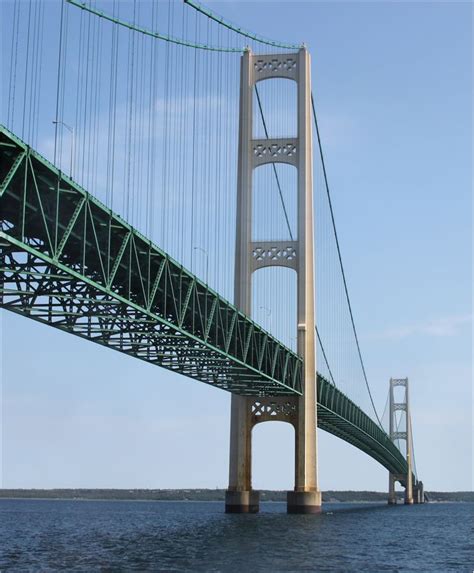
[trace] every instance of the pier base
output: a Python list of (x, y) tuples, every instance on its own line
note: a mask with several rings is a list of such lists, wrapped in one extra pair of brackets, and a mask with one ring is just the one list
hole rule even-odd
[(235, 491), (227, 490), (225, 500), (225, 513), (257, 513), (259, 510), (260, 492), (252, 490), (248, 491)]
[(298, 514), (315, 514), (321, 512), (321, 491), (303, 492), (287, 491), (287, 513)]
[(414, 503), (416, 504), (420, 504), (424, 503), (424, 489), (422, 481), (418, 481), (413, 488), (413, 493)]

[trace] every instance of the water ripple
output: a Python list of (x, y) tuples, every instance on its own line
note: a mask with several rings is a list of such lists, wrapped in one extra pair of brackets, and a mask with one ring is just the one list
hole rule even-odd
[(120, 571), (161, 572), (211, 572), (242, 573), (310, 571), (352, 573), (471, 572), (474, 568), (474, 553), (472, 539), (474, 504), (428, 504), (414, 507), (352, 504), (326, 504), (324, 513), (318, 516), (285, 515), (285, 504), (267, 503), (262, 505), (262, 513), (255, 515), (225, 515), (222, 503), (184, 502), (140, 502), (21, 500), (0, 500), (0, 571), (28, 571), (115, 572)]

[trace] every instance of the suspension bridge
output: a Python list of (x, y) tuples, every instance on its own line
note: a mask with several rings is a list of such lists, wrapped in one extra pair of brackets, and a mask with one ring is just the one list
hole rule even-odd
[(244, 30), (193, 1), (177, 2), (36, 1), (28, 4), (16, 0), (6, 10), (10, 57), (4, 91), (0, 137), (0, 264), (2, 308), (232, 393), (229, 486), (226, 497), (227, 512), (258, 512), (259, 498), (251, 483), (252, 427), (266, 421), (288, 421), (295, 429), (295, 488), (288, 493), (288, 512), (315, 513), (322, 507), (317, 472), (317, 427), (352, 444), (382, 464), (389, 472), (389, 503), (396, 503), (395, 482), (405, 487), (405, 503), (424, 502), (423, 484), (416, 475), (407, 379), (391, 379), (385, 411), (379, 416), (367, 378), (343, 265), (311, 83), (311, 60), (307, 47), (274, 41)]

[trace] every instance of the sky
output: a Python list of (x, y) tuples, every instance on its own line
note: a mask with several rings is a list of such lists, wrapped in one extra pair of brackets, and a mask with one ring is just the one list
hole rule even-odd
[[(355, 316), (368, 375), (378, 407), (383, 409), (390, 377), (409, 377), (417, 472), (428, 490), (471, 490), (473, 485), (472, 288), (472, 4), (465, 2), (213, 2), (212, 9), (245, 28), (289, 42), (305, 42), (312, 55), (313, 84), (340, 240)], [(79, 487), (158, 488), (227, 487), (231, 395), (4, 311), (1, 316), (2, 450), (2, 487)], [(320, 488), (385, 490), (388, 485), (387, 471), (367, 455), (320, 430), (318, 434)], [(293, 428), (281, 422), (256, 426), (253, 435), (253, 487), (269, 489), (293, 489)]]

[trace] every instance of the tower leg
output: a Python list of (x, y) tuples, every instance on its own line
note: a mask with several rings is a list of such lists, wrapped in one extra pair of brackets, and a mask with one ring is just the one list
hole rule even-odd
[(414, 503), (413, 494), (413, 484), (412, 461), (412, 449), (411, 426), (411, 416), (409, 400), (409, 395), (408, 378), (406, 384), (406, 430), (407, 452), (407, 461), (408, 469), (406, 481), (405, 498), (405, 504), (411, 505)]
[(419, 481), (417, 485), (418, 485), (419, 501), (421, 504), (425, 503), (424, 489), (423, 482)]
[(321, 509), (321, 492), (318, 487), (317, 478), (317, 455), (316, 432), (316, 408), (315, 385), (315, 375), (307, 378), (305, 384), (306, 388), (305, 395), (299, 399), (298, 418), (295, 430), (295, 490), (287, 492), (287, 513), (319, 513)]
[(226, 492), (225, 507), (226, 513), (255, 513), (259, 511), (259, 492), (251, 490), (251, 433), (252, 429), (250, 417), (250, 406), (248, 398), (241, 396), (233, 395), (231, 405), (230, 467), (229, 472), (229, 487)]
[(299, 82), (298, 95), (298, 128), (300, 149), (305, 151), (300, 153), (298, 164), (298, 229), (299, 237), (298, 248), (299, 258), (298, 263), (297, 306), (298, 328), (298, 352), (303, 358), (303, 394), (298, 401), (298, 414), (295, 435), (295, 487), (293, 492), (287, 492), (287, 509), (289, 513), (317, 513), (321, 511), (321, 493), (318, 486), (317, 473), (317, 419), (316, 364), (315, 317), (313, 235), (313, 196), (311, 102), (310, 61), (309, 55), (303, 48), (298, 55)]
[(414, 504), (418, 504), (421, 503), (420, 498), (420, 490), (417, 483), (413, 487), (413, 502)]
[(396, 505), (397, 501), (396, 495), (395, 492), (395, 477), (390, 472), (389, 477), (389, 487), (388, 504), (391, 505)]
[(298, 514), (311, 514), (320, 513), (322, 504), (321, 493), (320, 491), (306, 491), (302, 492), (292, 491), (287, 491), (287, 513)]

